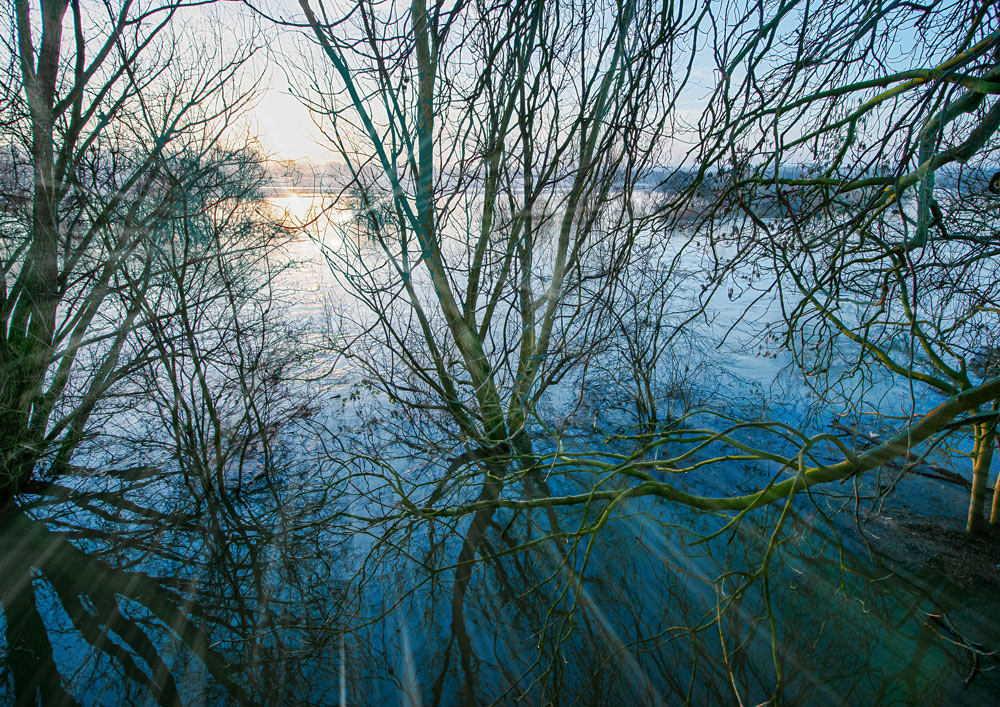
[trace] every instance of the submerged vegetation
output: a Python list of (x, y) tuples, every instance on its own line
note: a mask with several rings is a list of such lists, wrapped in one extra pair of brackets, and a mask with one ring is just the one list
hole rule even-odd
[[(1000, 391), (995, 342), (1000, 338), (1000, 203), (993, 174), (1000, 168), (1000, 6), (988, 1), (696, 3), (609, 1), (219, 3), (121, 0), (13, 0), (6, 12), (0, 99), (3, 210), (0, 214), (0, 529), (6, 542), (0, 575), (2, 703), (549, 704), (989, 702), (997, 696), (1000, 477), (995, 471)], [(277, 64), (339, 159), (311, 184), (290, 165), (274, 166), (248, 130), (267, 64)], [(313, 207), (292, 214), (274, 191), (279, 171)]]

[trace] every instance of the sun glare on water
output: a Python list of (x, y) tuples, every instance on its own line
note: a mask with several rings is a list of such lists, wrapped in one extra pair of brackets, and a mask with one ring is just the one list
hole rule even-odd
[(353, 216), (353, 210), (345, 207), (338, 207), (336, 198), (325, 194), (319, 194), (307, 192), (291, 192), (271, 197), (267, 200), (276, 208), (284, 213), (285, 217), (291, 222), (303, 225), (319, 221), (330, 223), (342, 224), (348, 222)]
[(337, 198), (326, 194), (310, 192), (291, 191), (278, 194), (268, 198), (269, 203), (274, 207), (290, 229), (299, 235), (294, 239), (310, 250), (321, 244), (325, 247), (336, 247), (341, 236), (339, 227), (349, 223), (355, 216), (354, 210), (342, 202), (338, 203)]

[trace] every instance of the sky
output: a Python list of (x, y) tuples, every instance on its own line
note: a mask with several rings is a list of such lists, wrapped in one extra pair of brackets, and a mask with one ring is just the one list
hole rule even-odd
[[(307, 109), (291, 94), (289, 74), (293, 72), (304, 47), (302, 32), (292, 28), (280, 28), (261, 18), (256, 11), (242, 4), (227, 3), (202, 10), (216, 22), (220, 21), (232, 31), (223, 41), (245, 42), (249, 36), (260, 48), (248, 65), (244, 80), (250, 82), (260, 79), (257, 99), (248, 112), (237, 124), (241, 132), (245, 130), (257, 136), (265, 152), (275, 160), (292, 160), (322, 164), (339, 161), (336, 154), (327, 147), (328, 142), (317, 129)], [(253, 6), (274, 19), (297, 20), (301, 14), (296, 0), (256, 0)]]
[(324, 146), (326, 142), (314, 124), (306, 108), (290, 93), (287, 81), (280, 71), (271, 76), (260, 100), (253, 108), (250, 115), (251, 125), (256, 131), (263, 146), (275, 159), (307, 161), (318, 163), (333, 161), (336, 156)]

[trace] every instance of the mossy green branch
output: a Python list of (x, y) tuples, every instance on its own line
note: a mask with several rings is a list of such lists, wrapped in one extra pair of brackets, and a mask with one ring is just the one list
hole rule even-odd
[[(713, 511), (742, 511), (774, 503), (797, 491), (825, 483), (835, 482), (878, 468), (937, 434), (955, 426), (958, 417), (1000, 397), (1000, 377), (994, 377), (975, 387), (952, 396), (886, 441), (862, 454), (848, 456), (839, 463), (806, 468), (794, 477), (771, 485), (758, 492), (744, 495), (715, 497), (691, 494), (665, 482), (648, 480), (625, 489), (593, 490), (587, 493), (520, 500), (499, 498), (472, 503), (450, 509), (423, 508), (418, 511), (420, 515), (431, 518), (464, 516), (488, 507), (520, 509), (591, 504), (595, 501), (607, 501), (617, 504), (631, 497), (654, 496), (697, 509)], [(618, 470), (627, 475), (632, 465), (622, 465)], [(573, 456), (563, 454), (560, 461), (570, 463)], [(644, 467), (645, 462), (633, 462)], [(760, 459), (767, 457), (762, 451)]]

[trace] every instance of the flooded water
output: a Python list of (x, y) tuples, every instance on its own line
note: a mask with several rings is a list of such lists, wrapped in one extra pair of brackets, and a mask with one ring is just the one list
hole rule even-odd
[[(400, 500), (416, 496), (474, 500), (478, 470), (471, 469), (466, 484), (440, 484), (465, 448), (444, 423), (407, 432), (408, 414), (361, 376), (351, 357), (378, 353), (355, 351), (346, 325), (362, 322), (313, 240), (301, 238), (288, 246), (295, 265), (278, 283), (306, 355), (292, 387), (297, 413), (273, 440), (270, 466), (255, 467), (208, 493), (154, 453), (96, 451), (55, 484), (28, 495), (2, 519), (2, 704), (194, 704), (341, 705), (572, 704), (595, 705), (722, 704), (992, 704), (1000, 694), (996, 651), (1000, 645), (1000, 551), (994, 541), (968, 539), (961, 533), (967, 490), (932, 473), (932, 464), (951, 464), (951, 456), (931, 459), (923, 475), (887, 468), (864, 479), (801, 493), (791, 503), (757, 510), (731, 525), (734, 516), (695, 511), (652, 497), (628, 499), (610, 509), (606, 503), (495, 510), (487, 522), (474, 564), (461, 558), (473, 514), (422, 516)], [(747, 329), (719, 347), (702, 345), (754, 296), (734, 295), (663, 365), (685, 364), (684, 391), (663, 394), (678, 406), (727, 405), (735, 412), (821, 425), (808, 389), (796, 385), (786, 362), (747, 349)], [(542, 412), (560, 420), (558, 440), (540, 425), (528, 430), (538, 455), (554, 461), (543, 476), (516, 486), (527, 500), (540, 489), (564, 497), (610, 483), (597, 465), (556, 463), (559, 454), (572, 451), (598, 463), (633, 453), (636, 440), (606, 432), (627, 431), (608, 377), (569, 378)], [(744, 493), (767, 484), (775, 469), (734, 457), (677, 484), (700, 494)], [(273, 201), (302, 219), (330, 204), (299, 195)], [(883, 406), (906, 406), (906, 395), (877, 388)], [(844, 438), (853, 445), (882, 433), (871, 427)], [(456, 577), (465, 576), (468, 590), (455, 592)], [(753, 322), (770, 317), (765, 301)]]

